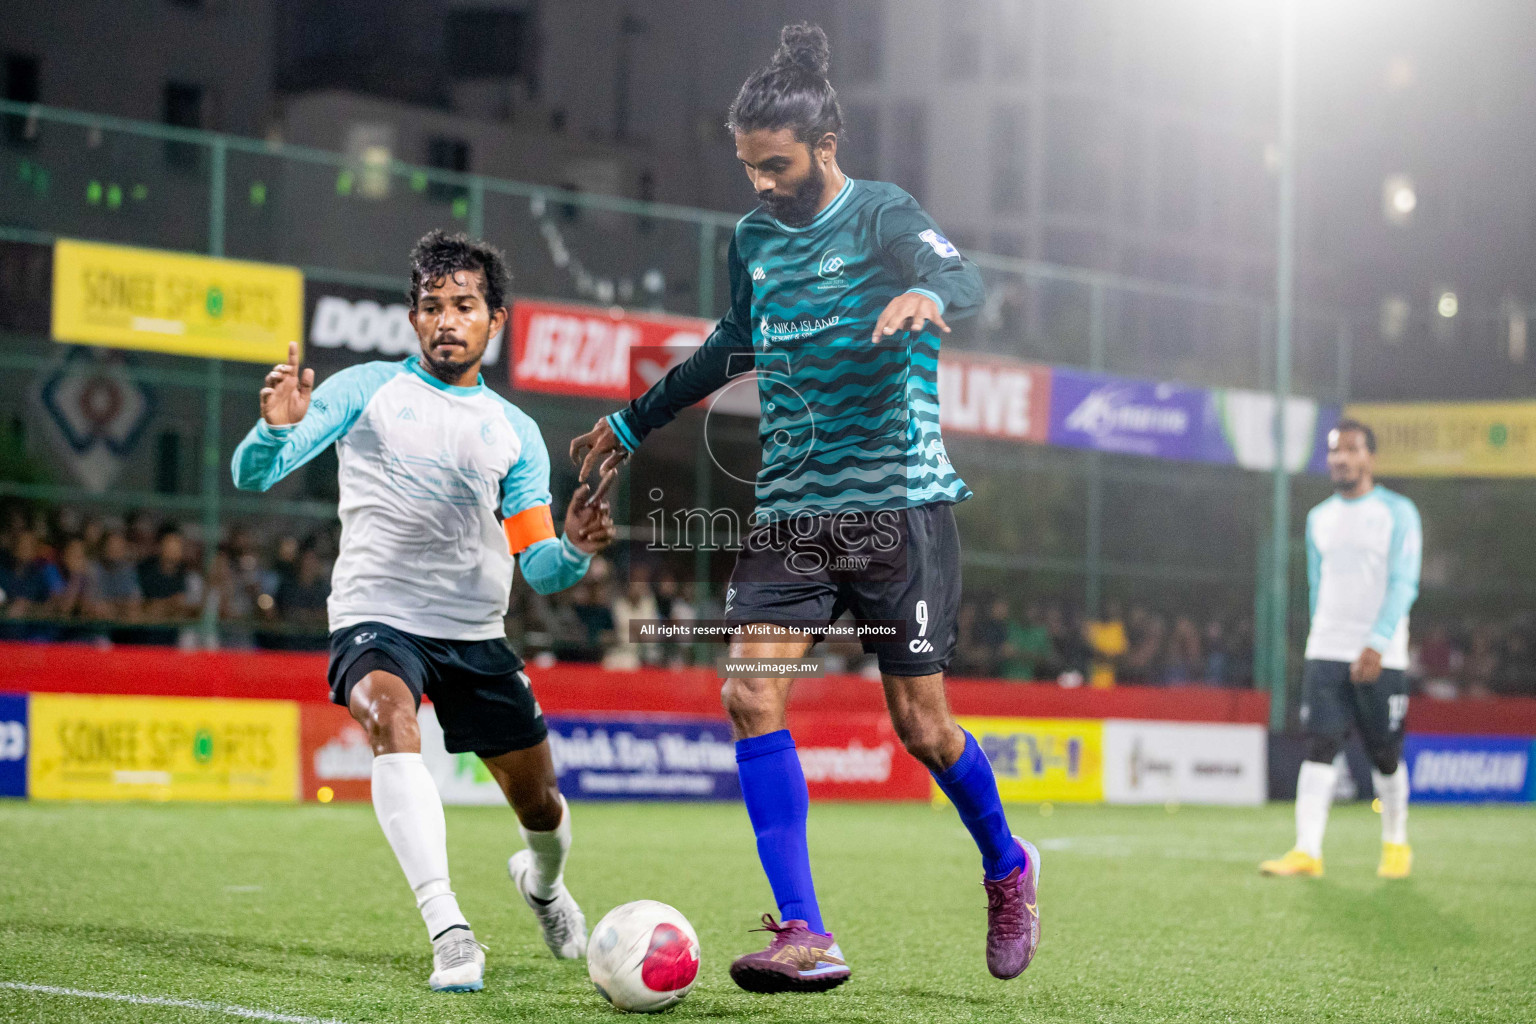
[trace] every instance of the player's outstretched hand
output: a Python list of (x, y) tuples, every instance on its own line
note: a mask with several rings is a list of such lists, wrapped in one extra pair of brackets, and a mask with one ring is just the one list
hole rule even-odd
[(908, 292), (898, 296), (890, 302), (879, 317), (871, 338), (872, 343), (879, 343), (902, 329), (920, 333), (930, 321), (947, 335), (951, 330), (941, 316), (937, 303), (929, 296), (916, 292)]
[(576, 547), (590, 554), (595, 554), (610, 545), (616, 539), (616, 527), (610, 513), (609, 504), (606, 500), (593, 498), (590, 484), (582, 483), (577, 487), (567, 508), (564, 527), (566, 536)]
[(571, 443), (569, 453), (574, 465), (579, 467), (578, 480), (586, 480), (596, 467), (600, 474), (597, 487), (583, 499), (588, 502), (601, 502), (617, 478), (619, 466), (628, 458), (629, 454), (605, 418), (600, 418), (591, 431), (577, 437)]
[(299, 369), (298, 342), (290, 342), (287, 363), (275, 365), (265, 379), (265, 385), (260, 392), (260, 413), (269, 426), (284, 426), (298, 423), (307, 412), (314, 384), (314, 372), (312, 368)]

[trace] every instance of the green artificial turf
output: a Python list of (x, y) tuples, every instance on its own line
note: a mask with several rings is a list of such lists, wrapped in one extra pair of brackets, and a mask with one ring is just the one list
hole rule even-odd
[[(617, 903), (645, 897), (669, 902), (689, 916), (701, 939), (704, 966), (694, 991), (672, 1016), (720, 1021), (1536, 1021), (1536, 808), (1414, 808), (1409, 826), (1417, 857), (1413, 879), (1392, 884), (1375, 878), (1379, 820), (1363, 804), (1335, 808), (1327, 843), (1326, 879), (1261, 879), (1255, 864), (1286, 849), (1292, 836), (1288, 804), (1258, 809), (1014, 807), (1014, 828), (1043, 847), (1041, 952), (1024, 977), (1004, 984), (989, 977), (983, 961), (984, 901), (976, 853), (953, 813), (919, 806), (817, 805), (812, 812), (811, 842), (823, 910), (854, 968), (851, 982), (827, 995), (752, 996), (733, 988), (728, 961), (763, 939), (746, 933), (772, 905), (742, 808), (735, 805), (579, 805), (574, 810), (575, 844), (566, 878), (592, 922)], [(587, 981), (584, 963), (553, 961), (505, 876), (504, 859), (519, 846), (511, 813), (503, 809), (448, 809), (453, 884), (479, 938), (490, 947), (485, 992), (437, 996), (426, 989), (430, 948), (408, 890), (367, 805), (130, 805), (0, 802), (0, 981), (189, 1000), (348, 1023), (617, 1020)], [(142, 1005), (0, 988), (0, 1021), (224, 1022), (240, 1019), (207, 1009)]]

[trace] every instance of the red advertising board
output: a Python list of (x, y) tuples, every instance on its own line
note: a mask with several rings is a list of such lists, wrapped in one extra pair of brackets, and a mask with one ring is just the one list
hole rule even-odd
[(331, 703), (307, 703), (300, 706), (300, 791), (302, 799), (314, 801), (324, 786), (329, 790), (329, 799), (366, 801), (370, 799), (371, 775), (373, 755), (365, 732), (353, 719), (346, 708)]
[(849, 714), (799, 709), (791, 713), (789, 722), (812, 800), (927, 800), (930, 790), (930, 777), (921, 764), (904, 750), (885, 712)]
[(1051, 372), (1047, 366), (980, 357), (964, 353), (946, 353), (939, 364), (938, 377), (941, 428), (946, 432), (1044, 444), (1047, 438), (1050, 408)]
[(512, 308), (513, 356), (509, 364), (513, 389), (627, 401), (701, 345), (714, 325), (710, 320), (650, 313), (639, 313), (622, 309), (517, 299)]

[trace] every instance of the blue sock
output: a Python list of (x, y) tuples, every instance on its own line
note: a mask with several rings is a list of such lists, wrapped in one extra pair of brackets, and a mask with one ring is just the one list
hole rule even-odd
[(779, 907), (782, 920), (804, 919), (812, 931), (825, 934), (811, 874), (806, 833), (809, 800), (806, 783), (791, 734), (785, 729), (768, 734), (736, 741), (736, 758), (743, 797), (756, 836), (759, 856)]
[(1021, 847), (1012, 837), (1000, 799), (994, 774), (990, 763), (972, 735), (965, 731), (966, 743), (960, 758), (942, 773), (934, 773), (935, 781), (957, 809), (960, 817), (981, 851), (985, 877), (994, 880), (1005, 878), (1017, 867), (1027, 867), (1027, 859)]

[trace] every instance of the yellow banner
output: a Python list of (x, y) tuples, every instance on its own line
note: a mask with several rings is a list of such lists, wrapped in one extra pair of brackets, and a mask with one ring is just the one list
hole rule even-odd
[(302, 340), (303, 278), (298, 268), (61, 239), (55, 243), (51, 337), (60, 342), (157, 351), (179, 355), (265, 363), (285, 362), (289, 342)]
[[(960, 725), (972, 733), (992, 764), (1003, 802), (1097, 802), (1103, 800), (1103, 759), (1102, 722), (1098, 720), (959, 717)], [(934, 801), (947, 802), (935, 785)]]
[(1371, 426), (1377, 435), (1376, 473), (1381, 476), (1536, 477), (1536, 402), (1410, 403), (1348, 405), (1346, 414)]
[(146, 800), (248, 800), (289, 801), (297, 799), (298, 705), (284, 701), (34, 694), (30, 699), (31, 750), (29, 764), (30, 795), (39, 799)]

